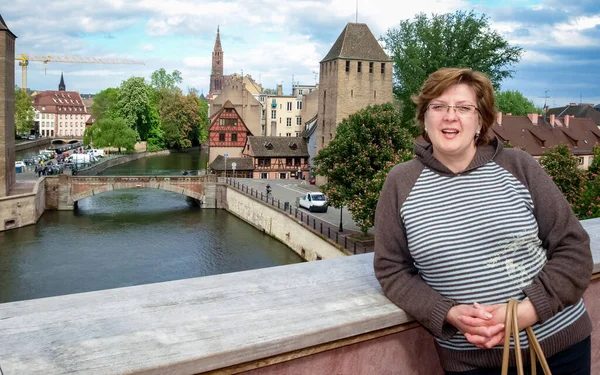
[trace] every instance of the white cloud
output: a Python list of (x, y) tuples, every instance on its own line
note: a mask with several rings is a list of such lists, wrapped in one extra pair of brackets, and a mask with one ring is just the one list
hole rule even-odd
[(153, 44), (145, 43), (147, 44), (142, 44), (141, 49), (141, 50), (146, 52), (150, 52), (154, 51), (155, 48)]

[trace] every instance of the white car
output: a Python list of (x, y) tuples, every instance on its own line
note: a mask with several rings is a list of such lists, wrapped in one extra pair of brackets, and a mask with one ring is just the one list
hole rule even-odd
[(310, 192), (300, 197), (298, 205), (307, 209), (311, 212), (316, 211), (323, 212), (327, 212), (328, 207), (328, 203), (325, 194), (318, 192)]

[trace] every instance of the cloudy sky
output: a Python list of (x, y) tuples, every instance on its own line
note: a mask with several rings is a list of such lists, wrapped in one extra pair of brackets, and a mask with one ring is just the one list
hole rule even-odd
[[(287, 94), (293, 81), (303, 84), (314, 84), (320, 61), (327, 53), (347, 22), (355, 22), (357, 3), (351, 0), (116, 0), (66, 1), (18, 0), (0, 5), (0, 13), (13, 33), (17, 35), (17, 54), (112, 58), (144, 61), (145, 65), (103, 65), (31, 62), (29, 66), (28, 87), (38, 90), (56, 89), (62, 71), (65, 75), (67, 89), (88, 93), (95, 93), (108, 87), (116, 87), (132, 75), (148, 77), (155, 69), (180, 70), (184, 79), (182, 89), (193, 87), (204, 93), (208, 93), (211, 58), (218, 24), (221, 30), (225, 74), (239, 73), (250, 74), (266, 88), (273, 88), (281, 82)], [(560, 106), (572, 102), (600, 103), (600, 10), (596, 0), (425, 0), (402, 2), (390, 0), (358, 0), (358, 21), (367, 23), (377, 38), (406, 19), (411, 19), (418, 13), (441, 13), (473, 10), (487, 15), (493, 28), (502, 33), (511, 44), (520, 46), (526, 51), (520, 63), (514, 67), (515, 77), (502, 83), (502, 89), (518, 90), (538, 105)], [(16, 66), (16, 81), (20, 86), (21, 78), (20, 67)]]

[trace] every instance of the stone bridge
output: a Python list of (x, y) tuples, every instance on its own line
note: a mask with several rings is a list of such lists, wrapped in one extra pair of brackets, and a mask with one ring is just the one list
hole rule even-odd
[(72, 210), (76, 205), (76, 201), (95, 195), (114, 190), (144, 188), (159, 189), (184, 195), (198, 200), (203, 208), (216, 208), (216, 190), (217, 177), (213, 175), (199, 176), (88, 176), (76, 176), (60, 175), (58, 181), (58, 210)]
[(51, 145), (54, 146), (58, 146), (65, 145), (73, 143), (82, 142), (83, 138), (84, 137), (77, 137), (59, 136), (61, 137), (56, 137), (51, 139)]

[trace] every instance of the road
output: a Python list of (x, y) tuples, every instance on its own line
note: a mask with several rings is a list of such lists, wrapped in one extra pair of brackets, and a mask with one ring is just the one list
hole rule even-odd
[[(320, 191), (318, 187), (299, 180), (292, 179), (288, 180), (277, 179), (273, 180), (263, 179), (252, 179), (236, 178), (235, 180), (245, 185), (263, 192), (266, 194), (266, 185), (269, 184), (272, 189), (272, 194), (275, 199), (279, 199), (283, 202), (290, 202), (291, 206), (295, 206), (296, 198), (308, 192), (315, 191)], [(305, 213), (316, 217), (339, 229), (340, 221), (340, 210), (333, 207), (329, 207), (327, 213), (309, 213), (307, 209), (302, 209)], [(360, 230), (356, 225), (347, 209), (342, 208), (342, 225), (345, 232), (360, 232)]]

